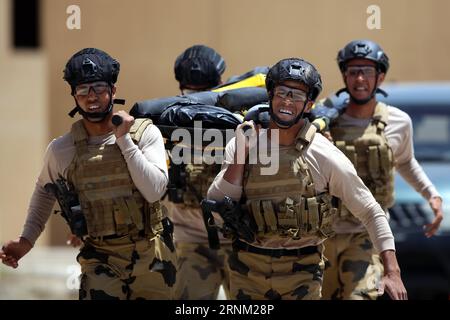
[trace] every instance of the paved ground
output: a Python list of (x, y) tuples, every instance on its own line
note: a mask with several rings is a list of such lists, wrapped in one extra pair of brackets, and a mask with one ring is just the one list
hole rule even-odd
[[(0, 300), (14, 300), (18, 299), (31, 300), (37, 299), (44, 300), (65, 300), (78, 299), (78, 278), (80, 271), (79, 266), (75, 260), (78, 250), (70, 247), (36, 247), (27, 255), (21, 260), (17, 269), (12, 269), (0, 263)], [(219, 300), (224, 300), (224, 295), (222, 288), (219, 294)]]
[(80, 272), (80, 268), (75, 259), (78, 250), (68, 247), (60, 247), (44, 248), (35, 248), (19, 262), (19, 267), (15, 270), (0, 264), (0, 299), (4, 300), (21, 299), (39, 299), (48, 300), (59, 299), (63, 300), (74, 299), (78, 299), (78, 276)]

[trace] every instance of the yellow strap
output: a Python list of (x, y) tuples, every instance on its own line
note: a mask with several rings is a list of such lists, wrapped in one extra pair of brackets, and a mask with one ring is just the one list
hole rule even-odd
[(316, 119), (312, 122), (312, 123), (317, 125), (319, 129), (317, 130), (320, 132), (322, 132), (327, 126), (327, 124), (323, 118), (318, 118)]
[(212, 90), (214, 92), (219, 92), (236, 89), (248, 87), (265, 87), (265, 81), (266, 75), (261, 73), (262, 74), (257, 74), (238, 82), (233, 84), (216, 89)]

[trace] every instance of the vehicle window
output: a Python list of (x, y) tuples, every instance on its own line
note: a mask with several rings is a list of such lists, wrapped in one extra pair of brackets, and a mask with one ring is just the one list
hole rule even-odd
[(417, 160), (450, 160), (450, 108), (444, 107), (432, 109), (428, 108), (406, 108), (404, 109), (410, 116), (412, 120), (414, 129), (414, 146)]

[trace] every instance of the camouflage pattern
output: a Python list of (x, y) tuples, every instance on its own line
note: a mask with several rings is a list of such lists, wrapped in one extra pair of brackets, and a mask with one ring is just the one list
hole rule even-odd
[(325, 266), (324, 280), (322, 292), (323, 299), (356, 300), (374, 300), (378, 298), (377, 289), (383, 273), (383, 266), (378, 255), (374, 253), (373, 245), (367, 232), (362, 233), (346, 234), (338, 234), (331, 238), (325, 241), (325, 249), (324, 253), (327, 260)]
[(81, 273), (79, 300), (102, 300), (106, 299), (119, 300), (152, 299), (174, 299), (174, 284), (176, 280), (176, 254), (170, 239), (157, 236), (151, 239), (141, 238), (135, 241), (131, 240), (129, 236), (108, 240), (94, 240), (88, 237), (77, 258), (81, 266)]
[(220, 250), (213, 250), (209, 248), (207, 243), (196, 243), (176, 242), (177, 260), (177, 281), (175, 285), (175, 299), (186, 300), (212, 300), (217, 299), (220, 285), (223, 285), (226, 297), (229, 298), (229, 269), (226, 262), (232, 250), (230, 245), (221, 244)]
[(321, 289), (324, 266), (323, 251), (323, 246), (319, 245), (319, 253), (296, 256), (283, 256), (279, 258), (258, 254), (251, 253), (244, 251), (233, 252), (229, 257), (230, 277), (230, 293), (232, 299), (245, 300), (317, 300), (321, 298)]

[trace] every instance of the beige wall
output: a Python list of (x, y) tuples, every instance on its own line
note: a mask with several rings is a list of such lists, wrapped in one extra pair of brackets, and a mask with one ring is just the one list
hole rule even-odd
[[(69, 96), (67, 87), (61, 79), (64, 62), (78, 49), (89, 46), (102, 48), (118, 59), (123, 66), (119, 81), (119, 96), (128, 99), (128, 108), (133, 101), (169, 95), (177, 93), (177, 86), (173, 78), (173, 63), (176, 56), (186, 47), (196, 43), (208, 44), (218, 50), (226, 60), (228, 66), (224, 77), (242, 73), (257, 65), (270, 65), (282, 58), (290, 56), (301, 56), (313, 62), (323, 75), (325, 94), (340, 88), (341, 82), (335, 60), (337, 50), (350, 40), (357, 38), (370, 38), (381, 43), (390, 56), (392, 66), (387, 80), (448, 80), (450, 73), (450, 64), (446, 62), (450, 54), (450, 1), (440, 0), (398, 0), (394, 1), (352, 0), (337, 0), (317, 1), (285, 0), (276, 1), (266, 0), (157, 0), (109, 1), (65, 0), (59, 1), (45, 0), (45, 31), (44, 38), (49, 60), (52, 118), (51, 133), (62, 134), (68, 127), (70, 120), (64, 115), (73, 103)], [(65, 26), (66, 6), (77, 3), (80, 7), (82, 15), (81, 30), (68, 30)], [(367, 7), (375, 3), (381, 7), (381, 30), (370, 30), (366, 27)], [(432, 59), (425, 63), (427, 56)]]
[[(43, 52), (15, 51), (10, 47), (9, 8), (10, 1), (0, 0), (0, 112), (1, 116), (0, 135), (0, 146), (1, 150), (0, 167), (1, 186), (0, 191), (0, 242), (17, 237), (22, 228), (25, 217), (29, 199), (33, 190), (37, 175), (42, 165), (43, 154), (49, 139), (47, 87), (47, 61)], [(48, 243), (48, 236), (46, 233), (39, 241), (43, 243)]]
[[(121, 62), (122, 68), (118, 84), (118, 97), (128, 99), (126, 110), (137, 100), (177, 94), (177, 85), (173, 77), (173, 63), (176, 56), (184, 49), (193, 44), (201, 43), (214, 47), (226, 60), (228, 66), (224, 77), (242, 73), (257, 65), (271, 65), (283, 57), (300, 56), (312, 61), (323, 75), (325, 94), (340, 89), (341, 81), (335, 61), (337, 50), (349, 41), (356, 38), (370, 38), (380, 43), (389, 54), (392, 64), (387, 80), (448, 80), (450, 76), (450, 13), (450, 1), (444, 0), (329, 0), (317, 1), (285, 0), (141, 0), (124, 1), (114, 0), (43, 0), (43, 50), (39, 58), (49, 61), (45, 71), (49, 77), (32, 90), (41, 102), (48, 98), (49, 135), (42, 139), (39, 134), (29, 150), (42, 151), (41, 140), (47, 140), (68, 130), (72, 120), (66, 115), (73, 103), (68, 86), (62, 81), (62, 71), (67, 60), (74, 52), (84, 47), (93, 46), (104, 49)], [(13, 160), (18, 156), (12, 156), (10, 162), (16, 164), (21, 160), (24, 168), (30, 171), (21, 181), (28, 183), (33, 180), (38, 170), (41, 158), (35, 156)], [(66, 25), (66, 7), (75, 3), (81, 7), (81, 30), (67, 30)], [(377, 4), (381, 9), (381, 30), (368, 30), (366, 26), (367, 6)], [(1, 205), (18, 209), (29, 195), (29, 190), (16, 197), (10, 190)], [(28, 105), (18, 90), (10, 87), (11, 101), (15, 105)], [(35, 132), (42, 134), (46, 131), (39, 127), (44, 122), (30, 124)], [(54, 242), (61, 242), (62, 236), (55, 231), (52, 237)], [(33, 113), (36, 109), (26, 113), (21, 117), (34, 119)], [(13, 147), (23, 149), (17, 137)], [(31, 81), (30, 77), (21, 74), (22, 81)], [(31, 59), (31, 57), (14, 56), (14, 59)], [(59, 225), (52, 230), (66, 230)], [(7, 179), (16, 181), (8, 172)], [(15, 149), (15, 153), (22, 155), (23, 151)], [(0, 74), (0, 81), (5, 82), (5, 77)], [(9, 109), (11, 116), (17, 116)]]

